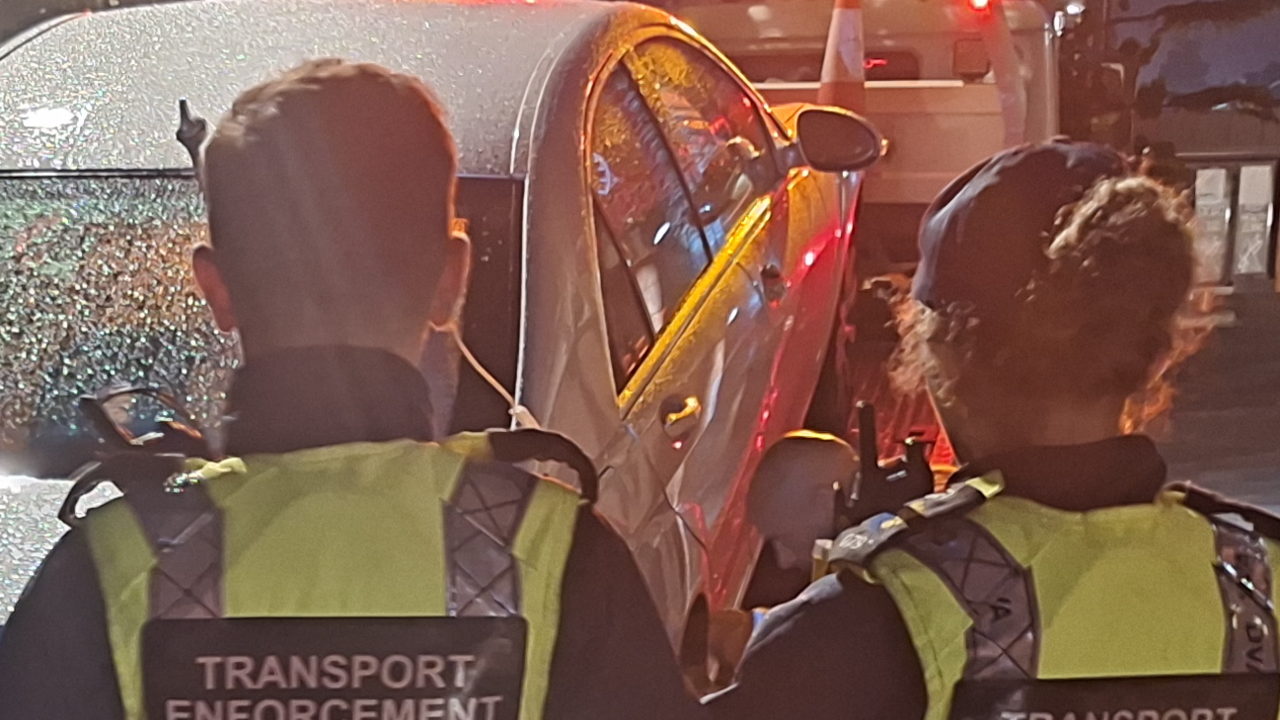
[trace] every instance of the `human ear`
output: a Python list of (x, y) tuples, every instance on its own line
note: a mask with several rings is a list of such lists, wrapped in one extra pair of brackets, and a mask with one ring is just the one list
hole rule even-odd
[(192, 264), (196, 282), (212, 312), (217, 326), (222, 332), (231, 332), (238, 327), (232, 305), (230, 295), (214, 260), (214, 249), (202, 244), (193, 251)]
[(456, 320), (464, 301), (469, 280), (471, 253), (470, 241), (465, 232), (454, 230), (445, 244), (445, 265), (432, 299), (429, 320), (433, 326), (444, 327)]

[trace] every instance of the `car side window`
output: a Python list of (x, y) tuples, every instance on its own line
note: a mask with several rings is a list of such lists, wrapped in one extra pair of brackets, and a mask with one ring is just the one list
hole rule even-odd
[(633, 70), (647, 102), (651, 106), (670, 142), (693, 198), (697, 214), (713, 252), (718, 252), (726, 237), (756, 198), (770, 192), (778, 176), (772, 153), (772, 141), (757, 107), (736, 80), (701, 49), (669, 38), (658, 38), (642, 44), (634, 50)]
[[(628, 73), (620, 68), (609, 77), (602, 92), (592, 124), (592, 187), (599, 214), (630, 277), (653, 336), (659, 335), (711, 258), (677, 167), (666, 147), (666, 141)], [(615, 354), (632, 342), (623, 338), (625, 323), (610, 324), (609, 330)], [(621, 387), (639, 362), (629, 360), (615, 355), (615, 363), (627, 373), (617, 378)], [(624, 294), (609, 288), (605, 299), (623, 302)], [(627, 310), (616, 307), (605, 311), (618, 317)], [(608, 258), (601, 257), (602, 273)], [(603, 240), (598, 245), (609, 248)]]
[(630, 271), (605, 220), (597, 210), (596, 219), (598, 253), (605, 318), (616, 387), (621, 392), (652, 346), (653, 333), (644, 303)]

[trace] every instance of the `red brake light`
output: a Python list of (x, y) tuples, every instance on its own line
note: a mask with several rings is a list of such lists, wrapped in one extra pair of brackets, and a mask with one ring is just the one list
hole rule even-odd
[(991, 3), (992, 0), (967, 0), (970, 9), (976, 12), (984, 12), (990, 9)]

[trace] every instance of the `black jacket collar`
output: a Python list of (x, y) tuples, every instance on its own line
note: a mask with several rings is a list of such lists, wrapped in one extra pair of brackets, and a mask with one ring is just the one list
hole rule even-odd
[(1005, 482), (1005, 494), (1024, 498), (1050, 507), (1073, 512), (1083, 512), (1104, 507), (1150, 503), (1167, 481), (1167, 467), (1152, 441), (1144, 436), (1123, 436), (1083, 445), (1026, 448), (989, 457), (966, 466), (954, 478), (959, 481), (999, 470)]
[(355, 442), (383, 442), (401, 439), (430, 441), (432, 411), (427, 386), (419, 371), (406, 361), (387, 351), (341, 346), (324, 346), (281, 351), (256, 358), (236, 373), (229, 396), (230, 423), (225, 451), (231, 455), (284, 452)]

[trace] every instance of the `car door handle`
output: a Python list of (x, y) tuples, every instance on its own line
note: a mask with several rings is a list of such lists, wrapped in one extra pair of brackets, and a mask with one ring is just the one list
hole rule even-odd
[(662, 407), (663, 427), (666, 434), (673, 438), (681, 438), (687, 435), (700, 423), (702, 415), (702, 405), (697, 397), (690, 396), (681, 398), (671, 398), (664, 402)]
[(763, 293), (768, 302), (778, 302), (786, 296), (788, 289), (787, 282), (781, 270), (776, 264), (770, 263), (761, 268), (759, 275)]

